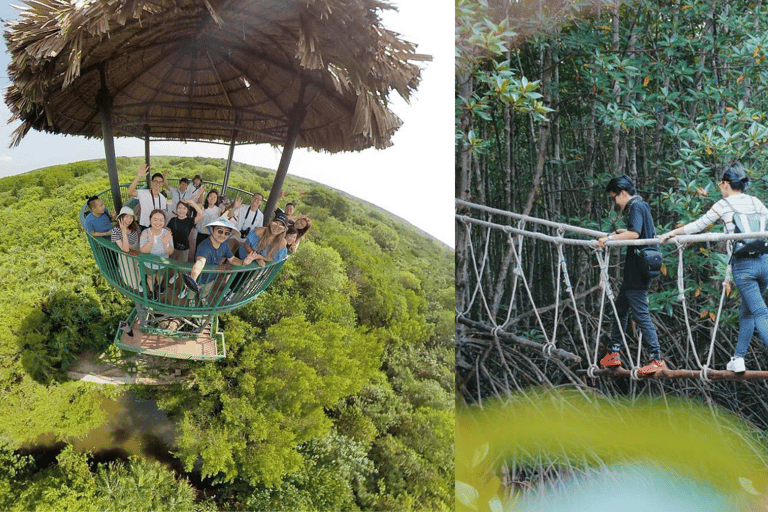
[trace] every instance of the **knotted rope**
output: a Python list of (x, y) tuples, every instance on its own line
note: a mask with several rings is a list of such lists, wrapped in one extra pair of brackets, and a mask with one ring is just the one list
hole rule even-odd
[[(457, 220), (465, 225), (466, 233), (476, 282), (465, 310), (457, 313), (457, 319), (471, 312), (478, 297), (482, 302), (482, 308), (492, 322), (491, 332), (495, 336), (504, 331), (511, 321), (511, 313), (519, 291), (518, 285), (523, 287), (538, 326), (546, 341), (540, 350), (549, 358), (557, 347), (558, 328), (561, 321), (561, 296), (564, 284), (576, 314), (576, 322), (589, 366), (587, 372), (590, 377), (596, 375), (599, 350), (606, 300), (610, 303), (626, 353), (630, 354), (629, 344), (618, 314), (608, 272), (609, 266), (610, 248), (615, 246), (646, 245), (659, 243), (657, 239), (617, 241), (607, 242), (604, 250), (599, 249), (594, 238), (606, 236), (602, 232), (526, 216), (457, 200), (457, 204), (519, 220), (517, 227), (502, 225), (456, 214)], [(593, 249), (599, 266), (601, 294), (594, 349), (590, 349), (577, 305), (576, 298), (570, 279), (563, 245), (585, 246)], [(686, 336), (703, 381), (710, 381), (708, 373), (714, 357), (714, 349), (725, 300), (731, 283), (731, 265), (727, 265), (717, 312), (711, 333), (710, 342), (704, 363), (696, 350), (685, 291), (683, 252), (687, 244), (694, 242), (707, 242), (748, 238), (768, 238), (768, 232), (746, 234), (723, 234), (711, 233), (696, 235), (681, 235), (673, 239), (678, 253), (677, 286), (686, 328)], [(556, 287), (554, 301), (554, 323), (551, 335), (547, 334), (544, 321), (535, 303), (532, 291), (523, 269), (523, 241), (527, 238), (554, 244), (557, 251)], [(483, 278), (489, 269), (489, 244), (491, 230), (500, 230), (506, 233), (513, 261), (512, 276), (512, 289), (506, 319), (499, 325), (493, 315), (483, 288)], [(472, 239), (472, 224), (487, 227), (482, 257), (479, 261)], [(526, 221), (556, 229), (556, 237), (525, 229)], [(641, 333), (636, 357), (637, 363), (630, 361), (632, 378), (638, 379), (637, 368), (640, 363), (642, 340)], [(584, 240), (564, 237), (566, 232), (589, 236), (594, 239)]]

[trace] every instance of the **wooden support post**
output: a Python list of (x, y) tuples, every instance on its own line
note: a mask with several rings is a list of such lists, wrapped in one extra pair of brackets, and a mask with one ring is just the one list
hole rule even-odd
[(226, 194), (231, 168), (236, 140), (238, 133), (237, 129), (232, 131), (232, 137), (229, 149), (228, 156), (222, 188), (221, 193), (222, 196)]
[[(151, 129), (150, 125), (144, 125), (145, 140), (145, 163), (149, 168), (150, 164), (150, 135)], [(147, 189), (151, 188), (151, 178), (152, 172), (149, 172), (146, 177)]]
[(113, 214), (117, 214), (122, 207), (122, 201), (119, 180), (117, 172), (112, 123), (112, 98), (108, 90), (103, 85), (96, 97), (96, 101), (101, 113), (102, 130), (105, 152), (105, 156), (113, 202), (114, 211)]
[(271, 220), (272, 216), (282, 192), (282, 188), (287, 172), (303, 119), (306, 112), (303, 102), (304, 92), (305, 87), (302, 83), (299, 99), (295, 105), (290, 115), (289, 128), (286, 142), (281, 157), (274, 181), (268, 197), (267, 203), (263, 210), (265, 227)]

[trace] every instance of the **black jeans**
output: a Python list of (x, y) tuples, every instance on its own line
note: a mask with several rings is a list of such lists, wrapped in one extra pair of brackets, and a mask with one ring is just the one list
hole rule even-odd
[[(622, 330), (626, 333), (630, 309), (634, 319), (640, 328), (644, 339), (648, 345), (651, 359), (661, 359), (660, 352), (660, 347), (656, 330), (650, 315), (647, 294), (647, 290), (627, 290), (622, 287), (615, 302), (616, 308), (621, 325)], [(622, 340), (619, 325), (614, 317), (611, 332), (609, 352), (619, 352), (621, 347)]]

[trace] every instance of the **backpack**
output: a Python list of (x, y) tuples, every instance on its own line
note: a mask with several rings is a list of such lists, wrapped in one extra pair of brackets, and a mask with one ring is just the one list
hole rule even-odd
[[(661, 274), (661, 269), (663, 262), (663, 254), (659, 245), (654, 244), (652, 245), (636, 247), (632, 250), (637, 257), (637, 265), (643, 279), (647, 281), (657, 277)], [(653, 220), (650, 213), (650, 209), (644, 201), (638, 196), (639, 203), (632, 202), (633, 208), (640, 208), (643, 220), (643, 228), (640, 235), (650, 238), (655, 238), (655, 230), (653, 227)]]
[[(726, 202), (734, 212), (733, 220), (735, 228), (735, 233), (753, 233), (766, 231), (768, 224), (768, 214), (758, 212), (750, 213), (743, 213), (736, 210), (730, 202), (725, 198)], [(764, 238), (747, 238), (749, 239), (733, 240), (733, 256), (749, 256), (768, 253), (768, 240)]]

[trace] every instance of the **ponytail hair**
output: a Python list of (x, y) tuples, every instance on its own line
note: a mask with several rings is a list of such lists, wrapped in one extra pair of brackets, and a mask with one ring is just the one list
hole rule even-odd
[(735, 162), (728, 165), (723, 171), (721, 180), (729, 183), (732, 189), (743, 192), (747, 187), (750, 179), (746, 174), (745, 170), (739, 162)]

